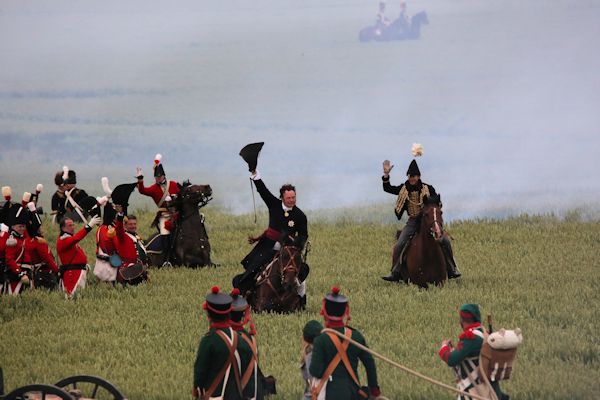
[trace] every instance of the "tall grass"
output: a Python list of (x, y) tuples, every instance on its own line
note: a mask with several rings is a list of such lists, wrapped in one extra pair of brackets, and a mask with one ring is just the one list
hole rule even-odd
[[(312, 270), (308, 282), (308, 306), (305, 312), (293, 315), (255, 315), (263, 372), (277, 377), (278, 399), (299, 399), (303, 388), (298, 366), (302, 325), (310, 319), (318, 319), (322, 296), (335, 284), (351, 299), (352, 326), (362, 331), (370, 346), (407, 366), (447, 383), (453, 382), (453, 374), (436, 356), (441, 340), (458, 336), (457, 308), (464, 302), (480, 303), (483, 314), (493, 313), (496, 328), (521, 327), (525, 340), (519, 351), (512, 379), (503, 383), (503, 389), (517, 399), (596, 399), (600, 388), (600, 338), (596, 326), (599, 308), (600, 268), (597, 256), (600, 245), (600, 223), (527, 216), (500, 221), (486, 220), (456, 222), (448, 225), (462, 278), (429, 290), (384, 282), (378, 277), (388, 273), (395, 224), (354, 221), (353, 215), (337, 219), (316, 218), (309, 226), (312, 248), (308, 260)], [(31, 291), (16, 298), (0, 298), (0, 365), (4, 370), (7, 390), (33, 382), (54, 382), (71, 374), (101, 375), (117, 385), (131, 399), (190, 399), (192, 368), (198, 343), (208, 324), (201, 308), (205, 293), (215, 284), (229, 289), (232, 276), (241, 271), (240, 261), (250, 248), (244, 238), (266, 226), (266, 215), (261, 214), (257, 226), (248, 215), (234, 216), (207, 209), (207, 224), (215, 260), (221, 264), (220, 268), (194, 270), (182, 268), (152, 270), (150, 283), (137, 287), (115, 288), (96, 282), (90, 273), (89, 285), (75, 301), (66, 301), (59, 292)], [(377, 362), (379, 379), (383, 394), (394, 399), (450, 399), (454, 396), (381, 363)], [(151, 213), (144, 210), (138, 213), (141, 234), (148, 236)], [(92, 236), (83, 241), (90, 260), (95, 249)], [(54, 244), (57, 232), (47, 223), (49, 241)]]

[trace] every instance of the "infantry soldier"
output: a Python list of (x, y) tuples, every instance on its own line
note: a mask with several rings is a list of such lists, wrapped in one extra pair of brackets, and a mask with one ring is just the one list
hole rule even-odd
[(248, 345), (231, 326), (230, 315), (233, 300), (230, 296), (220, 292), (219, 287), (215, 286), (207, 296), (203, 306), (207, 313), (211, 329), (203, 337), (200, 342), (194, 367), (194, 376), (193, 395), (194, 399), (221, 399), (234, 400), (243, 399), (245, 393), (255, 391), (250, 382), (243, 393), (241, 381), (241, 371), (246, 371), (252, 359), (252, 351)]
[(170, 266), (170, 256), (172, 241), (171, 231), (173, 228), (173, 219), (172, 214), (168, 207), (174, 196), (178, 194), (180, 189), (176, 181), (167, 181), (164, 169), (161, 162), (162, 158), (162, 154), (156, 154), (154, 162), (154, 173), (155, 183), (147, 188), (144, 185), (142, 169), (138, 166), (136, 170), (137, 185), (139, 193), (151, 197), (158, 207), (157, 224), (161, 238), (161, 242), (163, 249), (164, 259), (164, 266)]
[[(268, 227), (259, 237), (249, 237), (249, 243), (257, 243), (251, 251), (241, 262), (246, 271), (241, 275), (234, 277), (233, 286), (241, 289), (242, 293), (251, 288), (255, 278), (262, 267), (273, 259), (280, 247), (279, 241), (284, 235), (288, 237), (287, 242), (292, 242), (298, 247), (302, 248), (308, 239), (307, 222), (306, 215), (296, 205), (296, 188), (290, 184), (283, 185), (279, 191), (280, 196), (276, 197), (268, 190), (256, 168), (257, 158), (263, 143), (257, 143), (246, 146), (240, 154), (248, 163), (252, 181), (261, 197), (267, 206), (269, 213), (269, 220)], [(305, 287), (303, 281), (298, 293), (305, 304)], [(251, 155), (244, 157), (244, 150), (250, 148)]]
[[(491, 393), (486, 379), (481, 376), (479, 366), (479, 357), (483, 342), (484, 336), (484, 328), (481, 323), (481, 315), (478, 305), (474, 304), (464, 304), (460, 307), (459, 314), (460, 318), (459, 321), (463, 331), (459, 337), (459, 341), (455, 349), (450, 340), (444, 340), (439, 351), (439, 356), (448, 366), (453, 367), (457, 377), (457, 388), (468, 393), (479, 394), (483, 394), (487, 397), (494, 398), (493, 395), (499, 400), (509, 400), (509, 396), (503, 393), (500, 389), (498, 381), (494, 381), (491, 385), (494, 393)], [(467, 400), (471, 397), (459, 396), (459, 400)]]
[[(425, 197), (437, 196), (434, 187), (421, 181), (421, 174), (415, 159), (413, 159), (408, 168), (406, 182), (398, 186), (391, 185), (389, 174), (393, 167), (387, 159), (383, 163), (383, 174), (382, 178), (384, 191), (398, 196), (395, 209), (396, 215), (399, 221), (406, 210), (408, 215), (408, 219), (393, 249), (393, 260), (399, 260), (392, 266), (391, 275), (381, 278), (387, 281), (400, 281), (402, 262), (398, 258), (410, 239), (417, 231), (419, 227), (419, 217), (423, 207)], [(454, 260), (450, 240), (445, 234), (441, 239), (440, 244), (446, 259), (448, 279), (457, 278), (461, 276)], [(413, 144), (413, 153), (414, 157), (422, 155), (423, 150), (421, 144)]]
[(63, 218), (60, 224), (60, 236), (56, 243), (58, 257), (61, 263), (60, 271), (61, 273), (61, 285), (66, 294), (69, 299), (73, 297), (78, 287), (85, 288), (87, 269), (87, 257), (85, 253), (78, 243), (96, 226), (100, 223), (101, 219), (97, 214), (79, 231), (75, 234), (75, 227), (74, 222), (70, 217)]
[[(377, 380), (376, 366), (371, 354), (352, 345), (347, 341), (342, 342), (334, 333), (323, 333), (314, 339), (312, 358), (309, 369), (310, 374), (319, 380), (314, 382), (312, 392), (313, 400), (322, 399), (333, 400), (331, 399), (347, 400), (365, 398), (369, 396), (377, 397), (381, 395)], [(330, 293), (324, 297), (321, 313), (325, 320), (325, 327), (333, 329), (366, 346), (366, 341), (360, 332), (348, 326), (346, 321), (350, 318), (348, 300), (346, 296), (341, 295), (339, 287), (333, 287)], [(366, 370), (369, 388), (362, 388), (358, 380), (357, 366), (359, 358)]]
[[(55, 182), (58, 188), (52, 199), (52, 214), (55, 215), (54, 221), (60, 223), (66, 214), (71, 219), (78, 222), (85, 222), (83, 217), (80, 215), (81, 211), (79, 204), (80, 201), (88, 196), (84, 190), (76, 187), (77, 182), (75, 170), (70, 170), (67, 166), (63, 166), (63, 171), (59, 178), (60, 171), (55, 176)], [(62, 185), (59, 184), (62, 178)]]
[(27, 241), (28, 237), (26, 226), (29, 218), (27, 209), (20, 206), (15, 206), (10, 208), (8, 215), (8, 224), (10, 227), (10, 235), (5, 242), (5, 260), (8, 280), (5, 284), (5, 293), (12, 295), (16, 295), (20, 293), (23, 288), (30, 283), (31, 273), (29, 265), (25, 263)]

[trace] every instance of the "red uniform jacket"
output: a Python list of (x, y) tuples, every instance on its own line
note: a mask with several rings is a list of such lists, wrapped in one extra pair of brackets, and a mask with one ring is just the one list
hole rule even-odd
[[(150, 196), (158, 206), (163, 196), (163, 187), (157, 184), (156, 183), (148, 187), (144, 187), (143, 181), (138, 181), (138, 185), (137, 185), (139, 193), (143, 195)], [(168, 181), (168, 191), (170, 195), (178, 194), (180, 190), (175, 181)], [(161, 208), (163, 205), (160, 205)]]
[(118, 216), (115, 223), (117, 251), (122, 260), (125, 265), (131, 263), (136, 263), (138, 259), (136, 244), (133, 239), (124, 229), (123, 221)]
[(11, 272), (17, 275), (21, 272), (21, 264), (26, 263), (26, 252), (27, 254), (26, 246), (30, 246), (27, 233), (22, 236), (18, 236), (14, 231), (11, 235), (12, 238), (16, 240), (16, 244), (10, 245), (6, 244), (5, 257), (5, 263)]
[(85, 227), (73, 235), (71, 235), (63, 231), (62, 234), (57, 242), (57, 251), (59, 259), (62, 265), (83, 264), (87, 264), (87, 257), (85, 253), (78, 243), (81, 240), (87, 235), (88, 231)]
[[(116, 236), (109, 236), (109, 226), (105, 225), (101, 225), (97, 230), (96, 235), (96, 255), (100, 254), (100, 250), (106, 255), (110, 256), (116, 251), (117, 247)], [(111, 226), (112, 230), (114, 228)]]
[(3, 262), (5, 258), (6, 241), (10, 235), (8, 232), (2, 232), (4, 233), (0, 233), (0, 262)]
[(35, 237), (28, 239), (29, 244), (25, 246), (26, 256), (26, 260), (31, 264), (45, 263), (53, 272), (58, 273), (58, 268), (54, 258), (52, 254), (49, 249), (47, 242), (43, 238)]

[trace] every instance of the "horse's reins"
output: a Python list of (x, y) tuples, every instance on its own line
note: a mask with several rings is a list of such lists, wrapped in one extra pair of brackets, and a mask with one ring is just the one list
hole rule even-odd
[[(291, 293), (284, 293), (283, 295), (279, 295), (279, 291), (274, 287), (269, 278), (271, 273), (273, 269), (273, 263), (270, 263), (265, 270), (261, 275), (261, 279), (257, 280), (257, 287), (265, 283), (270, 287), (277, 297), (278, 302), (282, 302), (284, 298)], [(289, 270), (293, 270), (296, 274), (299, 272), (299, 268), (296, 264), (294, 257), (292, 257), (289, 248), (294, 246), (284, 246), (280, 251), (286, 250), (290, 256), (291, 263), (282, 268), (282, 258), (279, 256), (277, 260), (279, 267), (281, 278), (281, 285), (283, 285), (284, 277), (284, 273)]]
[(339, 332), (329, 328), (326, 328), (321, 331), (322, 333), (329, 332), (333, 333), (344, 340), (348, 340), (353, 345), (388, 363), (401, 370), (428, 382), (472, 399), (485, 400), (489, 400), (489, 398), (478, 395), (465, 392), (439, 381), (424, 375), (416, 371), (410, 369), (378, 353), (348, 337)]

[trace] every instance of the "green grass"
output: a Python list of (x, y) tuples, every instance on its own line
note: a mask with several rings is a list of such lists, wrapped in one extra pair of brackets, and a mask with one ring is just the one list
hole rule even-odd
[[(450, 337), (456, 343), (459, 332), (456, 309), (464, 302), (480, 303), (483, 314), (493, 313), (496, 328), (522, 328), (525, 340), (519, 351), (512, 379), (503, 383), (504, 391), (519, 399), (595, 399), (600, 388), (600, 337), (596, 325), (599, 307), (600, 267), (597, 256), (600, 245), (600, 223), (527, 216), (501, 221), (487, 220), (456, 222), (448, 226), (463, 279), (426, 291), (382, 281), (379, 277), (388, 272), (395, 224), (352, 221), (352, 214), (340, 219), (313, 218), (309, 228), (312, 250), (308, 259), (312, 272), (308, 282), (308, 311), (294, 315), (255, 315), (263, 372), (276, 376), (280, 399), (299, 399), (303, 387), (299, 370), (300, 335), (303, 324), (310, 319), (318, 319), (322, 296), (335, 283), (350, 298), (352, 325), (363, 333), (372, 348), (413, 369), (447, 383), (453, 383), (453, 372), (438, 359), (437, 351), (442, 340)], [(205, 293), (216, 284), (228, 289), (232, 276), (240, 271), (239, 261), (251, 247), (244, 242), (247, 234), (259, 232), (267, 220), (262, 213), (256, 226), (249, 215), (233, 216), (209, 209), (206, 213), (214, 259), (222, 264), (220, 268), (195, 270), (183, 269), (152, 270), (149, 284), (130, 288), (111, 288), (90, 277), (89, 284), (76, 301), (66, 301), (60, 292), (31, 291), (17, 298), (0, 298), (0, 365), (4, 370), (6, 389), (11, 389), (34, 382), (53, 382), (76, 373), (103, 376), (118, 386), (131, 399), (190, 399), (193, 363), (199, 339), (208, 325), (201, 307)], [(450, 399), (454, 396), (378, 361), (378, 374), (383, 394), (392, 399)], [(141, 233), (149, 235), (150, 212), (139, 212)], [(93, 254), (93, 240), (90, 236), (83, 242), (89, 255)], [(48, 223), (48, 236), (52, 244), (57, 234)]]

